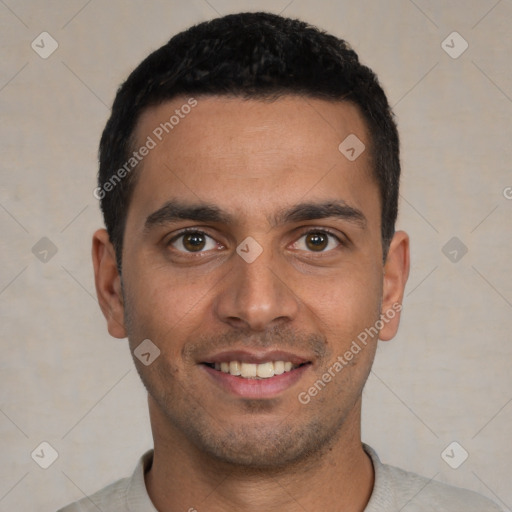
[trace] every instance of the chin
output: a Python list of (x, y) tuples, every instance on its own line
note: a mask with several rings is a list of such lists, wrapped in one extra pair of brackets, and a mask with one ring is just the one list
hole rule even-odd
[(220, 463), (236, 467), (240, 470), (253, 471), (271, 471), (290, 470), (290, 467), (307, 464), (318, 458), (330, 448), (340, 430), (339, 426), (316, 420), (302, 425), (291, 425), (284, 420), (279, 423), (257, 422), (252, 419), (250, 424), (213, 429), (211, 425), (203, 425), (196, 423), (193, 432), (189, 429), (187, 433), (194, 445), (203, 455)]

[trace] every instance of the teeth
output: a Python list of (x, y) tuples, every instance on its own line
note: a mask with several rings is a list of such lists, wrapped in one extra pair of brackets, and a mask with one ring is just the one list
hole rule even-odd
[(284, 362), (282, 361), (278, 361), (274, 362), (274, 375), (279, 375), (283, 373), (284, 373)]
[(215, 363), (215, 369), (236, 376), (240, 376), (244, 378), (256, 379), (255, 378), (265, 379), (291, 371), (294, 366), (291, 362), (279, 361), (272, 362), (272, 361), (259, 364), (246, 363), (237, 361), (231, 361), (229, 362)]
[(241, 366), (241, 376), (245, 378), (253, 378), (257, 376), (257, 366), (256, 364), (244, 363), (242, 361)]
[(266, 363), (257, 365), (257, 376), (261, 378), (266, 378), (273, 377), (274, 375), (274, 366), (273, 362), (270, 362)]
[(239, 362), (237, 361), (231, 361), (229, 364), (229, 373), (232, 375), (238, 376), (241, 375), (241, 366)]

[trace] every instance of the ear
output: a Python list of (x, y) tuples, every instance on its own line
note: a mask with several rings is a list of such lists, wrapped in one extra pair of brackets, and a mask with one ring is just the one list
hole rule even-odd
[(127, 336), (124, 322), (124, 308), (121, 284), (121, 278), (119, 274), (116, 262), (115, 251), (107, 233), (106, 229), (99, 229), (94, 233), (92, 243), (92, 257), (94, 269), (96, 291), (100, 307), (107, 321), (108, 330), (111, 336), (118, 338), (124, 338)]
[(382, 307), (381, 315), (384, 325), (380, 331), (379, 338), (384, 341), (391, 340), (396, 334), (399, 324), (405, 287), (409, 274), (410, 261), (409, 242), (409, 237), (404, 231), (398, 231), (394, 235), (389, 248), (388, 253), (384, 267), (383, 286)]

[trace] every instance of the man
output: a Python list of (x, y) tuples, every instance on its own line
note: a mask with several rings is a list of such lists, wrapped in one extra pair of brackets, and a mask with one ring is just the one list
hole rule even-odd
[(409, 264), (409, 236), (395, 229), (400, 171), (398, 134), (388, 102), (374, 74), (360, 63), (348, 44), (305, 23), (265, 13), (246, 13), (223, 17), (194, 27), (178, 35), (142, 62), (119, 90), (100, 145), (99, 197), (107, 229), (96, 231), (92, 242), (97, 294), (112, 337), (128, 337), (135, 364), (147, 390), (155, 450), (144, 455), (131, 478), (122, 480), (62, 511), (101, 510), (105, 512), (246, 511), (498, 511), (498, 507), (475, 493), (450, 487), (381, 463), (373, 450), (360, 442), (361, 394), (371, 368), (378, 340), (391, 340), (397, 331)]

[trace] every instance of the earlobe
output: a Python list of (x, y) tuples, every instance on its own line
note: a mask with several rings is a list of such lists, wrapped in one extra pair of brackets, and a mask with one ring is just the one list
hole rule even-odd
[(391, 340), (395, 335), (398, 329), (405, 287), (408, 277), (410, 264), (409, 237), (404, 231), (398, 231), (394, 235), (390, 245), (384, 268), (382, 304), (382, 318), (384, 325), (379, 334), (379, 339), (386, 341)]
[(118, 271), (115, 253), (113, 246), (105, 229), (99, 229), (94, 233), (92, 243), (92, 257), (94, 269), (96, 291), (100, 307), (107, 321), (108, 331), (113, 337), (120, 338), (126, 338), (126, 331), (124, 323), (124, 308), (122, 291), (121, 286), (121, 278)]

